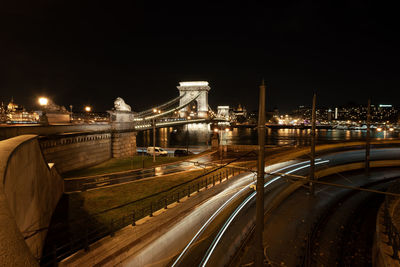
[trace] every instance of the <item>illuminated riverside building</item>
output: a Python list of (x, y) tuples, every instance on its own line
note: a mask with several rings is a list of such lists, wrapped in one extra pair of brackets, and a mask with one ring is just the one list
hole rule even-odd
[[(319, 108), (316, 110), (317, 116), (317, 120), (329, 122), (332, 121), (350, 121), (361, 122), (365, 121), (367, 114), (367, 106), (355, 105), (353, 106), (349, 106), (330, 108)], [(400, 111), (397, 109), (391, 105), (383, 104), (377, 105), (371, 105), (371, 122), (380, 122), (397, 123), (399, 120)], [(292, 111), (291, 116), (302, 120), (311, 120), (311, 107), (299, 106), (296, 110)]]
[(39, 114), (36, 112), (29, 112), (25, 110), (22, 106), (15, 103), (13, 99), (11, 99), (11, 101), (6, 106), (2, 101), (0, 108), (0, 123), (37, 123), (39, 119)]

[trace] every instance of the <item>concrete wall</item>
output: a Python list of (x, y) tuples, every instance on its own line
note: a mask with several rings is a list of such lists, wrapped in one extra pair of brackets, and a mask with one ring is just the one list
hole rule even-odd
[(39, 258), (41, 254), (48, 226), (53, 212), (63, 192), (63, 182), (61, 178), (54, 168), (50, 169), (43, 156), (36, 135), (23, 135), (0, 142), (0, 252), (0, 264), (6, 266), (38, 266), (35, 257)]
[(88, 133), (84, 133), (64, 134), (42, 137), (39, 140), (40, 146), (47, 162), (55, 163), (57, 170), (61, 173), (98, 164), (112, 158), (111, 136), (113, 135), (109, 132), (95, 133)]

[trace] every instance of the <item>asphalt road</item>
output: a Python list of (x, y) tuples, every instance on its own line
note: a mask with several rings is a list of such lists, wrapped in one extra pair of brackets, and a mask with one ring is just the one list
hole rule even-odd
[[(254, 223), (253, 219), (255, 215), (255, 193), (250, 194), (231, 212), (232, 208), (226, 211), (229, 215), (223, 213), (225, 220), (215, 220), (216, 225), (209, 226), (211, 230), (207, 231), (204, 228), (202, 233), (196, 238), (196, 242), (189, 245), (182, 255), (179, 254), (170, 264), (177, 266), (223, 266), (229, 261), (231, 256), (236, 253), (236, 249), (235, 244), (239, 244), (244, 237), (243, 231), (251, 228)], [(319, 164), (317, 168), (321, 169), (330, 166), (340, 165), (344, 163), (358, 162), (364, 160), (365, 155), (365, 151), (360, 150), (355, 151), (339, 152), (322, 156), (320, 158)], [(274, 177), (272, 181), (270, 177), (265, 190), (265, 201), (264, 205), (267, 209), (278, 193), (285, 188), (288, 184), (285, 179)], [(371, 150), (371, 160), (400, 159), (400, 148), (385, 148), (383, 149), (375, 149)], [(280, 172), (292, 172), (299, 175), (308, 175), (308, 169), (306, 165), (301, 164), (287, 169)], [(313, 201), (305, 204), (306, 207), (316, 204)], [(295, 208), (302, 209), (302, 204), (298, 204)], [(281, 243), (282, 249), (285, 249), (285, 244)], [(282, 213), (277, 215), (285, 216)], [(317, 205), (322, 205), (322, 202)]]

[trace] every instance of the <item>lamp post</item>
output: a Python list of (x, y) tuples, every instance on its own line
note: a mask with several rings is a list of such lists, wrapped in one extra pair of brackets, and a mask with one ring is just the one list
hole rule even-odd
[(259, 146), (258, 163), (257, 179), (256, 188), (257, 193), (256, 196), (256, 215), (255, 238), (254, 248), (255, 252), (255, 267), (262, 267), (264, 260), (263, 239), (264, 217), (264, 179), (265, 157), (265, 136), (266, 132), (265, 123), (265, 85), (263, 80), (260, 86), (259, 101), (259, 107), (258, 130), (258, 144)]
[(368, 99), (367, 112), (367, 117), (366, 122), (367, 126), (366, 139), (366, 145), (365, 164), (365, 171), (367, 176), (371, 175), (370, 174), (370, 169), (369, 171), (370, 165), (370, 130), (371, 110), (370, 112), (371, 106), (371, 101), (372, 100)]
[(72, 117), (73, 119), (72, 113), (73, 115), (72, 111), (73, 105), (69, 105), (70, 109), (70, 121), (72, 124)]
[[(156, 131), (155, 124), (155, 117), (152, 118), (153, 134), (153, 162), (156, 162), (155, 157), (155, 140), (156, 136), (155, 129)], [(158, 111), (157, 109), (153, 109), (153, 113), (157, 113)]]
[(92, 107), (88, 106), (86, 106), (85, 105), (84, 110), (86, 113), (86, 120), (88, 124), (89, 122), (89, 115), (90, 117), (89, 113), (92, 111)]
[[(312, 120), (311, 139), (311, 150), (310, 169), (310, 179), (312, 182), (315, 178), (315, 155), (316, 135), (316, 94), (315, 91), (313, 95), (312, 110)], [(310, 194), (314, 196), (315, 187), (314, 183), (310, 182)]]
[(39, 97), (38, 100), (39, 105), (42, 107), (42, 114), (39, 118), (40, 123), (43, 124), (47, 125), (48, 123), (48, 119), (46, 114), (47, 106), (49, 103), (49, 99), (46, 97)]
[[(189, 138), (188, 124), (187, 122), (186, 127), (186, 146), (187, 156), (188, 154)], [(188, 115), (187, 120), (189, 120), (192, 118), (189, 116)]]

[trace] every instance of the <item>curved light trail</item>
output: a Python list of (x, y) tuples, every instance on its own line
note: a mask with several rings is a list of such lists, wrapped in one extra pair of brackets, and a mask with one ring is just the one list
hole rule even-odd
[[(174, 267), (178, 264), (181, 259), (186, 253), (189, 248), (198, 238), (204, 231), (207, 227), (222, 210), (234, 199), (251, 185), (255, 183), (255, 181), (242, 188), (243, 189), (241, 189), (228, 199), (224, 204), (220, 206), (204, 224), (186, 246), (171, 266)], [(310, 162), (308, 161), (303, 161), (303, 162), (292, 164), (290, 165), (271, 172), (271, 174), (290, 168), (304, 164), (308, 164)], [(266, 183), (270, 184), (271, 183), (281, 176), (278, 177)], [(322, 160), (320, 159), (316, 159), (316, 161)], [(288, 175), (291, 172), (287, 172)], [(252, 193), (252, 195), (254, 194), (256, 193)]]
[[(207, 263), (216, 247), (218, 243), (229, 226), (238, 214), (242, 209), (256, 194), (256, 192), (254, 192), (244, 200), (236, 209), (231, 215), (225, 223), (213, 241), (202, 260), (202, 261), (199, 266), (205, 267)], [(305, 168), (309, 167), (309, 165), (305, 165), (292, 170), (285, 173), (285, 174), (289, 174)], [(266, 187), (277, 180), (281, 178), (283, 176), (279, 176), (264, 184), (264, 187)], [(325, 161), (321, 161), (314, 163), (317, 165), (329, 162), (329, 160), (323, 160)], [(279, 171), (274, 171), (277, 172)]]

